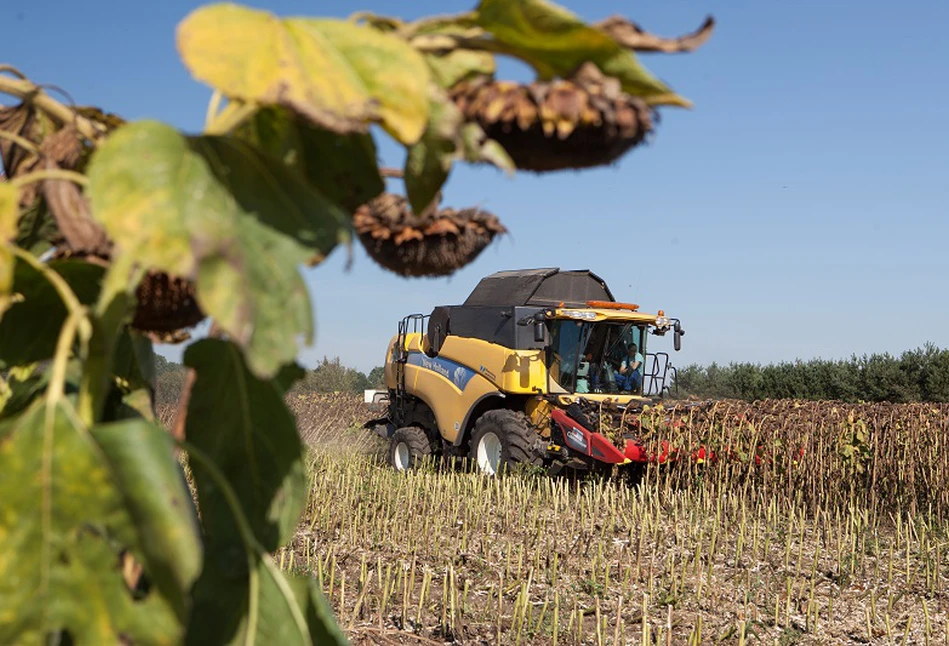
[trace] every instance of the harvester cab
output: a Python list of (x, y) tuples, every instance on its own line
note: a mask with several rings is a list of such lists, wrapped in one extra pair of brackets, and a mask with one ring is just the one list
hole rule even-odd
[(409, 469), (429, 454), (470, 458), (482, 472), (493, 474), (505, 466), (524, 464), (550, 467), (555, 471), (565, 467), (601, 470), (640, 464), (655, 459), (640, 441), (637, 412), (665, 395), (675, 375), (668, 353), (648, 351), (649, 338), (673, 333), (675, 350), (679, 350), (684, 332), (678, 319), (640, 311), (637, 304), (617, 302), (603, 280), (588, 270), (565, 271), (551, 268), (500, 272), (483, 278), (462, 305), (435, 307), (431, 313), (405, 316), (387, 349), (384, 380), (389, 394), (387, 416), (367, 423), (389, 441), (389, 461), (397, 470)]

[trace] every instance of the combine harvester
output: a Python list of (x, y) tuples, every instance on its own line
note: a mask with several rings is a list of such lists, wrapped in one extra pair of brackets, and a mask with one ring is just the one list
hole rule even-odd
[(467, 457), (484, 473), (493, 475), (514, 464), (546, 466), (553, 474), (565, 468), (604, 471), (631, 469), (663, 458), (649, 452), (638, 437), (638, 416), (643, 406), (657, 402), (667, 390), (667, 377), (674, 376), (667, 352), (647, 352), (647, 338), (673, 333), (675, 351), (680, 350), (683, 331), (679, 319), (641, 312), (637, 304), (617, 302), (604, 281), (590, 271), (551, 268), (499, 272), (482, 279), (462, 305), (435, 307), (430, 315), (414, 314), (403, 318), (387, 349), (385, 364), (385, 383), (388, 394), (387, 415), (365, 424), (389, 440), (389, 463), (398, 470), (410, 469), (426, 456)]

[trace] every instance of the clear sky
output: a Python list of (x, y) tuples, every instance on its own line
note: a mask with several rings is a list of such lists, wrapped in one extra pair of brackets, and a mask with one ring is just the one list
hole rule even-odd
[[(949, 38), (949, 3), (942, 1), (686, 0), (567, 0), (563, 4), (591, 21), (621, 12), (657, 34), (676, 35), (695, 29), (709, 13), (719, 22), (710, 43), (691, 55), (644, 55), (646, 65), (696, 105), (693, 111), (666, 109), (652, 145), (632, 151), (612, 168), (510, 178), (490, 168), (457, 166), (444, 193), (446, 206), (478, 205), (497, 214), (511, 231), (464, 269), (445, 279), (402, 279), (376, 266), (356, 243), (353, 269), (345, 271), (346, 251), (338, 248), (324, 265), (306, 272), (316, 310), (317, 344), (300, 352), (305, 365), (328, 355), (365, 371), (382, 362), (384, 349), (401, 316), (463, 301), (481, 276), (503, 269), (545, 266), (591, 269), (607, 280), (617, 298), (680, 317), (688, 332), (675, 364), (741, 361), (768, 362), (888, 351), (896, 354), (929, 341), (949, 348), (946, 245), (949, 240)], [(0, 4), (5, 59), (37, 81), (66, 89), (78, 103), (93, 103), (131, 119), (156, 118), (193, 132), (201, 127), (210, 90), (190, 78), (174, 50), (174, 26), (199, 2), (8, 0)], [(285, 1), (253, 4), (282, 15), (344, 16), (361, 9), (403, 17), (468, 10), (475, 2), (368, 0), (318, 3)], [(384, 141), (379, 147), (386, 165), (401, 165), (401, 149)], [(527, 78), (525, 69), (507, 64), (500, 71), (519, 80)], [(181, 348), (162, 349), (175, 360)]]

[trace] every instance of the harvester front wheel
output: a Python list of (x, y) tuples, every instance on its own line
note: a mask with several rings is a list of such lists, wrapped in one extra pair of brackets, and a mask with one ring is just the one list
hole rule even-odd
[(389, 464), (398, 471), (404, 471), (415, 469), (422, 460), (431, 455), (431, 443), (424, 430), (418, 427), (411, 426), (397, 429), (391, 437), (388, 455)]
[(545, 453), (543, 442), (524, 414), (509, 410), (494, 410), (484, 413), (476, 422), (471, 440), (470, 460), (480, 472), (489, 475), (496, 475), (506, 467), (521, 464), (538, 466), (542, 464)]

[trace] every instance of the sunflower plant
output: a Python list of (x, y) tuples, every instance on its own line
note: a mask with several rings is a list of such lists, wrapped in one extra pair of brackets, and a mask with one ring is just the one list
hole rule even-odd
[[(363, 12), (346, 19), (283, 17), (236, 4), (212, 4), (193, 11), (177, 26), (176, 44), (186, 70), (213, 90), (203, 131), (188, 134), (156, 120), (129, 121), (96, 107), (65, 105), (11, 65), (0, 66), (0, 93), (12, 100), (0, 113), (0, 475), (0, 643), (346, 643), (315, 580), (282, 572), (270, 556), (292, 538), (307, 499), (303, 447), (284, 396), (304, 370), (297, 364), (298, 340), (313, 341), (313, 310), (301, 272), (357, 239), (382, 267), (405, 276), (446, 276), (475, 258), (504, 228), (497, 216), (475, 208), (442, 208), (441, 189), (456, 162), (491, 164), (509, 173), (584, 168), (612, 162), (651, 135), (657, 109), (690, 104), (642, 67), (636, 52), (690, 52), (710, 36), (712, 20), (684, 38), (662, 39), (617, 16), (592, 25), (546, 0), (482, 0), (471, 12), (406, 21)], [(207, 321), (211, 332), (184, 350), (189, 375), (173, 429), (161, 428), (154, 416), (154, 342), (184, 342), (197, 324)], [(404, 168), (379, 168), (373, 124), (406, 148)], [(498, 56), (518, 58), (536, 70), (536, 79), (525, 85), (495, 78)], [(386, 193), (385, 177), (401, 177), (405, 194)]]

